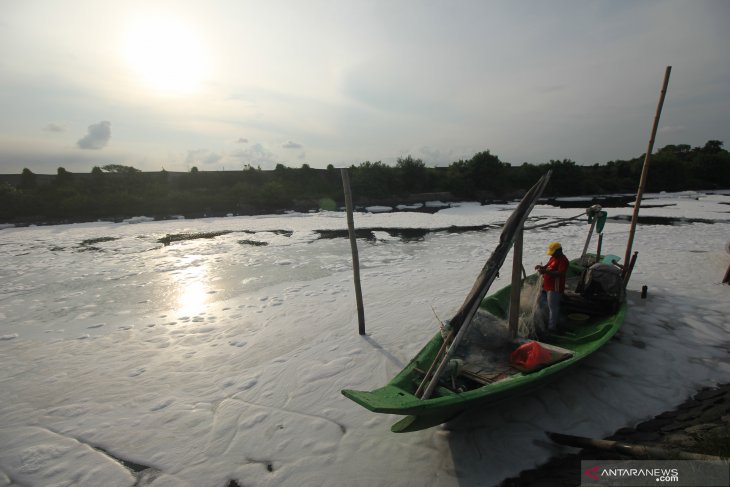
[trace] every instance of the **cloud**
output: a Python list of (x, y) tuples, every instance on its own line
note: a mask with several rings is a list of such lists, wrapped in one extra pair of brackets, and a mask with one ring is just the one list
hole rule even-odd
[(186, 158), (185, 163), (191, 165), (210, 165), (215, 164), (222, 159), (221, 155), (210, 151), (206, 149), (196, 149), (194, 150), (189, 150)]
[(440, 149), (429, 146), (422, 146), (412, 151), (415, 153), (415, 157), (421, 158), (424, 163), (431, 166), (448, 165), (457, 160), (462, 159), (467, 159), (471, 157), (468, 151), (462, 150), (457, 150), (453, 148), (444, 151)]
[(241, 137), (240, 136), (236, 142), (236, 143), (243, 144), (248, 143), (248, 139)]
[(279, 161), (277, 159), (273, 153), (260, 143), (256, 143), (250, 147), (243, 150), (233, 152), (230, 156), (240, 161), (241, 165), (261, 166), (264, 169), (273, 169)]
[(301, 149), (303, 146), (300, 144), (296, 143), (292, 141), (288, 141), (288, 142), (282, 145), (282, 148), (287, 149)]
[(132, 165), (144, 170), (160, 170), (144, 167), (144, 162), (130, 157), (128, 152), (123, 151), (116, 147), (108, 147), (103, 151), (94, 151), (80, 150), (74, 145), (63, 143), (59, 144), (55, 137), (41, 137), (35, 136), (27, 137), (15, 135), (9, 136), (0, 134), (0, 172), (9, 173), (20, 173), (25, 166), (37, 174), (56, 174), (57, 168), (61, 166), (72, 172), (87, 173), (95, 166), (102, 166), (108, 164), (117, 164)]
[(82, 149), (89, 149), (98, 150), (104, 148), (111, 138), (111, 123), (108, 121), (102, 121), (100, 122), (89, 126), (87, 135), (80, 139), (77, 143), (78, 147)]
[(44, 128), (43, 126), (43, 131), (52, 132), (62, 132), (66, 130), (63, 126), (53, 123), (48, 123)]

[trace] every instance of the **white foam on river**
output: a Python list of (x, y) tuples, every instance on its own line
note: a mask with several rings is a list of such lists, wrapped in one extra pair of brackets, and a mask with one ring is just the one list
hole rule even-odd
[[(442, 228), (503, 223), (514, 204), (483, 206), (468, 204), (429, 213), (355, 214), (356, 227), (379, 228), (373, 241), (358, 240), (368, 336), (358, 337), (348, 239), (321, 239), (315, 230), (346, 230), (346, 219), (342, 212), (114, 224), (101, 223), (1, 229), (0, 243), (0, 485), (135, 485), (135, 475), (115, 458), (151, 467), (136, 485), (224, 487), (231, 478), (246, 486), (433, 485), (490, 485), (540, 463), (559, 450), (545, 439), (545, 430), (596, 437), (643, 420), (680, 403), (697, 388), (728, 380), (730, 371), (728, 323), (730, 287), (718, 284), (730, 262), (725, 246), (730, 236), (730, 195), (656, 194), (641, 215), (708, 220), (717, 222), (639, 226), (634, 247), (640, 254), (630, 285), (628, 318), (618, 337), (574, 371), (534, 394), (466, 415), (448, 425), (400, 436), (388, 431), (396, 416), (372, 414), (339, 394), (342, 388), (370, 389), (385, 384), (439, 328), (432, 309), (443, 319), (457, 310), (498, 239), (499, 229), (465, 233), (431, 232), (421, 240), (404, 242), (382, 228)], [(545, 261), (544, 244), (560, 239), (570, 258), (581, 252), (588, 225), (574, 225), (528, 231), (525, 237), (525, 266)], [(609, 220), (602, 249), (623, 256), (629, 225)], [(573, 216), (581, 210), (537, 206), (534, 221)], [(231, 231), (214, 238), (158, 243), (167, 234)], [(509, 273), (504, 271), (493, 290), (508, 284)], [(650, 289), (646, 301), (637, 296), (642, 284)], [(630, 215), (632, 209), (608, 210), (611, 215)]]

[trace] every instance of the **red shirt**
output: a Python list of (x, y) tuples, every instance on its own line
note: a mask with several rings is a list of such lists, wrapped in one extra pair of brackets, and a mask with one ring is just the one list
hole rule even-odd
[[(565, 287), (566, 275), (569, 265), (569, 261), (565, 255), (560, 255), (560, 257), (551, 256), (551, 257), (545, 267), (546, 271), (543, 275), (543, 289), (546, 291), (555, 291), (564, 292)], [(560, 273), (560, 277), (554, 277), (548, 273), (556, 271)]]

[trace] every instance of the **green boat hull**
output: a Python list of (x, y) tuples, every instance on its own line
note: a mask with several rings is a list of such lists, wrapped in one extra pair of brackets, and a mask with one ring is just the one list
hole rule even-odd
[[(423, 370), (427, 370), (437, 354), (443, 342), (442, 333), (437, 333), (409, 363), (406, 367), (385, 386), (371, 391), (343, 390), (342, 394), (372, 412), (402, 415), (407, 416), (390, 428), (395, 432), (408, 432), (429, 428), (450, 420), (470, 408), (480, 407), (523, 394), (528, 394), (551, 381), (597, 351), (611, 339), (621, 326), (626, 312), (626, 303), (620, 303), (614, 312), (594, 317), (588, 322), (548, 337), (543, 341), (573, 352), (570, 357), (532, 372), (516, 372), (495, 382), (463, 392), (455, 392), (439, 385), (430, 399), (422, 400), (414, 395), (423, 377)], [(482, 301), (481, 308), (501, 319), (507, 318), (511, 288), (507, 286)], [(578, 276), (583, 269), (575, 260), (569, 268), (569, 275)], [(527, 280), (536, 278), (532, 276)]]

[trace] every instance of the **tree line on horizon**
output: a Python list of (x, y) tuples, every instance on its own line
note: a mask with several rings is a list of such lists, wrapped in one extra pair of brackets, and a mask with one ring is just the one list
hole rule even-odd
[[(341, 173), (330, 164), (326, 169), (315, 169), (306, 164), (296, 169), (279, 164), (272, 170), (262, 170), (248, 165), (239, 171), (199, 171), (195, 166), (188, 172), (143, 172), (131, 166), (113, 164), (93, 168), (90, 173), (72, 173), (59, 166), (56, 175), (42, 176), (25, 168), (13, 184), (0, 177), (0, 219), (4, 222), (83, 221), (111, 218), (119, 219), (142, 215), (164, 218), (173, 215), (191, 217), (236, 214), (260, 214), (284, 210), (335, 209), (343, 204)], [(488, 150), (476, 154), (471, 159), (455, 161), (447, 167), (427, 167), (423, 161), (409, 156), (397, 160), (395, 166), (367, 161), (349, 168), (352, 192), (357, 204), (369, 204), (406, 202), (425, 192), (447, 194), (456, 199), (486, 202), (520, 197), (549, 168), (554, 172), (544, 196), (550, 197), (626, 193), (636, 192), (645, 155), (628, 160), (616, 160), (584, 167), (569, 159), (554, 160), (541, 164), (510, 165)], [(724, 149), (722, 141), (710, 140), (702, 148), (683, 144), (665, 146), (652, 155), (646, 189), (651, 192), (730, 188), (730, 153)]]

